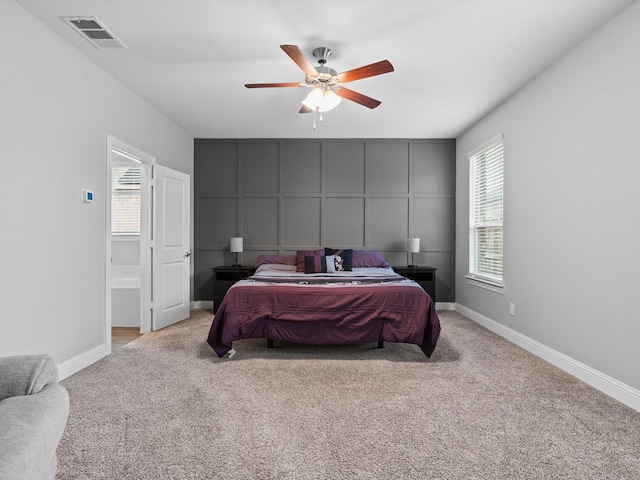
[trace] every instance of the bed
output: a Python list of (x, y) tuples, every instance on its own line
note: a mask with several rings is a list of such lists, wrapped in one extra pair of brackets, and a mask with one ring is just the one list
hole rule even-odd
[(252, 338), (266, 338), (270, 347), (274, 340), (311, 345), (336, 345), (374, 343), (395, 342), (418, 345), (429, 358), (435, 349), (440, 330), (440, 325), (433, 301), (419, 284), (396, 273), (378, 252), (349, 250), (319, 249), (310, 251), (298, 251), (296, 255), (261, 255), (253, 275), (237, 282), (229, 289), (217, 310), (207, 340), (219, 357), (233, 353), (232, 344), (237, 340)]

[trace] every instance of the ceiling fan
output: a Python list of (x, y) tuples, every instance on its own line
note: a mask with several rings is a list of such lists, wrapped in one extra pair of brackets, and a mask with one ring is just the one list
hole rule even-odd
[[(326, 66), (328, 57), (333, 53), (328, 47), (318, 47), (312, 51), (313, 56), (318, 60), (319, 66), (315, 68), (296, 45), (280, 45), (281, 49), (292, 59), (305, 74), (305, 82), (266, 83), (244, 84), (248, 88), (309, 87), (313, 89), (304, 101), (299, 113), (305, 113), (314, 112), (314, 129), (316, 128), (315, 119), (315, 112), (323, 113), (336, 107), (342, 98), (355, 102), (371, 109), (376, 108), (381, 102), (345, 87), (345, 83), (394, 71), (393, 67), (389, 61), (385, 60), (343, 72), (339, 74), (333, 69)], [(322, 121), (322, 114), (319, 119)]]

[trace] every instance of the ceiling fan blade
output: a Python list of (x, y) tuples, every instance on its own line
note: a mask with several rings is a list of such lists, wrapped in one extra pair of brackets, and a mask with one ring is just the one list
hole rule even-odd
[(341, 97), (346, 99), (360, 104), (371, 109), (375, 108), (381, 104), (381, 102), (372, 98), (359, 93), (354, 91), (343, 87), (335, 90), (335, 94)]
[(245, 88), (266, 88), (289, 87), (300, 87), (305, 85), (296, 82), (290, 82), (286, 83), (263, 83), (249, 84), (245, 84)]
[(386, 73), (393, 72), (394, 68), (390, 62), (386, 60), (385, 60), (357, 68), (338, 74), (337, 77), (342, 83), (345, 83), (361, 79)]
[(281, 49), (291, 58), (306, 75), (313, 76), (318, 76), (318, 72), (313, 65), (304, 55), (298, 47), (294, 45), (280, 45)]
[(313, 109), (303, 104), (300, 110), (299, 109), (299, 113), (309, 113), (313, 111)]

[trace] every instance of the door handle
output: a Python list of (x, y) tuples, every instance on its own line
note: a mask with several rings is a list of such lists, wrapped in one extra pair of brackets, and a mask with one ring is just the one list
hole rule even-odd
[(191, 255), (190, 252), (186, 252), (184, 255), (185, 258), (187, 258)]

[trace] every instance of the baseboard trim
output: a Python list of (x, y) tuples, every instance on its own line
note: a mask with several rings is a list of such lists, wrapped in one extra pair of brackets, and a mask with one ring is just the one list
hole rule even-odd
[[(59, 380), (63, 380), (107, 356), (106, 342), (100, 345), (89, 350), (58, 365), (58, 372)], [(213, 301), (196, 301), (191, 303), (191, 309), (213, 309)]]
[(103, 344), (68, 360), (58, 365), (58, 370), (59, 380), (62, 380), (76, 373), (90, 365), (98, 361), (106, 356), (106, 344)]
[(202, 300), (198, 301), (192, 301), (191, 304), (191, 308), (192, 310), (201, 309), (208, 310), (213, 309), (213, 301), (209, 301)]
[(545, 345), (499, 323), (460, 304), (455, 302), (455, 310), (475, 322), (535, 355), (552, 364), (575, 377), (635, 410), (640, 412), (640, 391), (613, 378)]
[(447, 302), (435, 302), (435, 304), (436, 310), (440, 311), (449, 310), (455, 310), (455, 303)]

